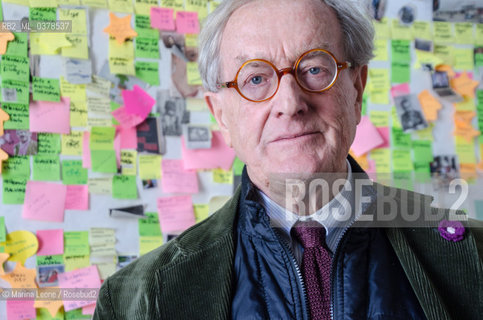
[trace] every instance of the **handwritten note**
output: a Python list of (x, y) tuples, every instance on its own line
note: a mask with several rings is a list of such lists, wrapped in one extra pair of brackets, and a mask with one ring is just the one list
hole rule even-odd
[(161, 176), (161, 165), (162, 157), (159, 155), (149, 155), (143, 154), (139, 156), (139, 175), (142, 180), (153, 179), (159, 179)]
[(151, 27), (154, 28), (165, 31), (174, 31), (175, 29), (174, 14), (174, 10), (170, 8), (151, 7), (150, 13)]
[(4, 55), (1, 57), (0, 74), (3, 80), (16, 80), (25, 82), (29, 82), (29, 58), (21, 56), (16, 56)]
[(200, 31), (200, 29), (198, 17), (198, 12), (178, 11), (176, 13), (176, 30), (178, 33), (185, 34), (198, 34)]
[(73, 131), (69, 134), (63, 134), (61, 137), (61, 154), (66, 155), (81, 156), (82, 154), (82, 150), (83, 132), (81, 131)]
[(136, 115), (144, 119), (151, 112), (152, 108), (156, 102), (155, 100), (140, 87), (134, 84), (133, 90), (123, 90), (122, 93), (125, 108), (127, 113)]
[(137, 173), (137, 151), (133, 150), (121, 150), (121, 162), (122, 174), (125, 175), (134, 175), (134, 177)]
[(137, 199), (138, 197), (136, 180), (136, 176), (119, 175), (115, 175), (112, 180), (112, 194), (113, 198), (120, 199)]
[(33, 180), (40, 181), (60, 181), (60, 160), (58, 155), (38, 154), (33, 157)]
[(179, 159), (180, 160), (162, 159), (162, 178), (161, 180), (163, 192), (168, 193), (199, 193), (197, 175), (196, 171), (184, 170), (183, 165), (183, 160)]
[[(84, 268), (75, 270), (59, 274), (58, 278), (59, 280), (59, 287), (64, 288), (78, 288), (95, 289), (100, 288), (101, 283), (98, 271), (96, 266), (91, 266)], [(68, 311), (89, 305), (95, 303), (95, 300), (84, 299), (79, 301), (64, 300), (64, 309)]]
[(6, 303), (7, 315), (6, 315), (8, 320), (34, 319), (36, 318), (36, 310), (34, 307), (34, 300), (19, 300), (7, 299)]
[(145, 212), (146, 218), (138, 220), (138, 226), (139, 236), (161, 236), (160, 224), (157, 213), (149, 212)]
[(356, 134), (351, 148), (356, 156), (360, 156), (381, 145), (385, 142), (375, 127), (367, 116), (363, 116), (357, 128)]
[(61, 139), (59, 134), (47, 133), (39, 133), (38, 136), (38, 154), (47, 154), (56, 155), (60, 153), (61, 151)]
[(27, 82), (16, 80), (2, 79), (2, 85), (1, 96), (2, 102), (6, 102), (19, 103), (25, 104), (29, 103), (29, 82)]
[(230, 169), (235, 157), (234, 150), (226, 145), (220, 132), (218, 131), (212, 131), (212, 147), (209, 149), (189, 149), (185, 146), (184, 139), (181, 139), (182, 147), (182, 156), (184, 164), (184, 168), (187, 170), (196, 169), (214, 169), (219, 167), (226, 170)]
[(27, 38), (28, 33), (24, 32), (15, 33), (15, 31), (13, 34), (15, 38), (15, 39), (9, 42), (8, 45), (5, 55), (18, 56), (23, 57), (27, 57), (28, 43), (28, 36)]
[(5, 251), (10, 254), (9, 260), (19, 262), (24, 266), (26, 259), (33, 255), (37, 252), (38, 246), (38, 241), (34, 234), (28, 231), (21, 230), (17, 230), (7, 234), (6, 241)]
[(141, 37), (137, 37), (135, 40), (135, 56), (138, 58), (159, 59), (160, 57), (159, 44), (159, 39), (155, 38)]
[(136, 37), (137, 33), (132, 29), (130, 24), (131, 20), (131, 14), (121, 18), (117, 17), (114, 13), (110, 12), (109, 16), (110, 18), (110, 22), (109, 26), (104, 29), (103, 31), (114, 37), (119, 44), (121, 44), (129, 38)]
[(137, 141), (136, 128), (133, 127), (129, 128), (124, 127), (120, 126), (116, 126), (116, 134), (120, 136), (120, 148), (123, 149), (136, 149), (137, 147)]
[(60, 101), (60, 84), (58, 79), (48, 78), (33, 77), (32, 86), (33, 100), (49, 101), (58, 102)]
[(160, 36), (159, 31), (158, 29), (154, 29), (151, 27), (150, 16), (148, 15), (144, 15), (136, 14), (135, 19), (135, 31), (138, 33), (138, 37), (136, 37), (136, 41), (140, 38), (149, 38), (159, 40)]
[(70, 132), (70, 99), (67, 97), (62, 97), (60, 102), (50, 102), (38, 101), (30, 103), (30, 131), (35, 132), (60, 133), (67, 134)]
[(67, 185), (66, 192), (65, 210), (89, 210), (89, 204), (88, 185)]
[(66, 255), (67, 256), (88, 256), (90, 251), (89, 246), (88, 235), (88, 231), (69, 231), (64, 233), (64, 259)]
[(132, 128), (144, 121), (144, 119), (138, 115), (132, 114), (126, 112), (126, 108), (123, 106), (111, 112), (112, 116), (119, 122), (122, 127), (127, 128)]
[(2, 198), (2, 202), (5, 204), (23, 204), (24, 202), (26, 188), (26, 184), (28, 179), (26, 176), (16, 176), (8, 177), (4, 175), (3, 179)]
[(61, 184), (46, 182), (32, 181), (28, 181), (26, 186), (25, 203), (23, 207), (22, 215), (22, 219), (57, 222), (63, 222), (64, 218), (64, 211), (66, 192), (66, 186)]
[(37, 230), (37, 237), (39, 244), (39, 248), (37, 254), (42, 256), (47, 255), (60, 255), (64, 253), (64, 248), (63, 229), (53, 229), (49, 230)]
[(82, 160), (62, 160), (62, 179), (64, 184), (69, 185), (78, 185), (87, 184), (87, 178), (88, 174), (86, 169), (82, 167)]
[(165, 233), (175, 232), (184, 230), (195, 224), (195, 220), (191, 196), (178, 196), (174, 197), (168, 197), (158, 198), (157, 203), (159, 218), (162, 232)]
[[(29, 106), (26, 104), (2, 103), (2, 107), (4, 112), (6, 112), (7, 117), (6, 119), (0, 115), (0, 128), (2, 120), (5, 121), (3, 128), (6, 129), (25, 130), (29, 130)], [(0, 135), (3, 135), (1, 128), (0, 129)]]
[(158, 85), (160, 84), (159, 77), (159, 66), (158, 62), (152, 62), (136, 61), (135, 64), (136, 73), (136, 77), (137, 77), (142, 80), (151, 85)]

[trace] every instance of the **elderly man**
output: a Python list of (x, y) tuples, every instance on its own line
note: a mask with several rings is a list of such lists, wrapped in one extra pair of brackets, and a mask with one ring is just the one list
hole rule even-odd
[[(378, 185), (357, 188), (356, 176), (364, 173), (348, 153), (361, 117), (361, 103), (367, 75), (367, 64), (372, 55), (373, 28), (371, 24), (350, 0), (225, 0), (206, 21), (200, 39), (200, 69), (207, 93), (205, 97), (226, 141), (246, 164), (241, 185), (227, 204), (206, 220), (121, 270), (106, 281), (101, 288), (94, 319), (451, 319), (478, 319), (483, 309), (482, 263), (476, 249), (481, 247), (482, 233), (452, 222), (440, 226), (442, 237), (436, 228), (398, 228), (391, 224), (384, 228), (376, 228), (377, 222), (368, 222), (381, 203), (381, 213), (398, 215), (423, 209), (431, 213), (430, 198)], [(312, 201), (300, 196), (304, 189), (317, 198)], [(380, 202), (388, 190), (390, 202)], [(346, 219), (338, 219), (330, 212), (336, 212)], [(290, 194), (294, 182), (298, 193)]]

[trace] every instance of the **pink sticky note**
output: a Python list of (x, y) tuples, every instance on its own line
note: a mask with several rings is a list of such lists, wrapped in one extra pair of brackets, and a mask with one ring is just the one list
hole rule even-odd
[(166, 233), (182, 231), (195, 224), (195, 219), (191, 196), (176, 196), (174, 197), (168, 197), (158, 198), (157, 203), (160, 224), (162, 232)]
[(130, 114), (126, 112), (126, 108), (124, 106), (119, 108), (112, 112), (111, 113), (114, 118), (119, 122), (121, 126), (127, 128), (131, 128), (136, 126), (145, 120), (141, 117), (134, 114)]
[(82, 160), (82, 167), (85, 168), (91, 168), (91, 160), (90, 141), (90, 133), (89, 131), (85, 131), (83, 135), (83, 140), (82, 145), (83, 149)]
[(200, 31), (200, 27), (198, 17), (198, 12), (178, 11), (176, 13), (176, 30), (178, 33), (185, 34), (198, 34)]
[(31, 101), (29, 108), (29, 117), (30, 131), (33, 132), (59, 133), (68, 134), (70, 133), (70, 99), (67, 97), (61, 97), (61, 102), (35, 101)]
[[(100, 278), (96, 265), (84, 268), (76, 269), (72, 271), (59, 274), (58, 277), (59, 283), (59, 287), (65, 289), (96, 289), (100, 288), (101, 284)], [(95, 297), (92, 299), (83, 299), (78, 301), (70, 300), (64, 300), (63, 302), (65, 311), (68, 311), (82, 307), (91, 305), (95, 303)]]
[(19, 300), (7, 299), (6, 303), (7, 315), (6, 319), (10, 320), (14, 320), (35, 319), (36, 317), (36, 310), (34, 307), (34, 300)]
[(136, 115), (144, 119), (148, 116), (156, 102), (156, 101), (140, 87), (134, 84), (133, 90), (123, 90), (122, 93), (123, 100), (126, 113)]
[(374, 148), (378, 147), (384, 143), (383, 139), (374, 125), (373, 125), (368, 116), (363, 116), (357, 128), (355, 138), (351, 148), (356, 156), (361, 156)]
[(63, 229), (54, 229), (50, 230), (38, 230), (36, 234), (37, 234), (37, 238), (39, 243), (39, 248), (37, 254), (38, 256), (47, 255), (56, 255), (63, 254), (64, 252)]
[(162, 159), (162, 177), (161, 181), (162, 187), (163, 192), (168, 193), (198, 193), (199, 190), (198, 185), (197, 175), (196, 171), (184, 170), (183, 165), (183, 160), (179, 159), (174, 160), (166, 159)]
[(116, 158), (117, 169), (118, 168), (120, 168), (121, 164), (121, 138), (119, 134), (116, 134), (113, 142)]
[(189, 149), (185, 146), (183, 137), (181, 138), (182, 148), (182, 156), (185, 170), (202, 169), (210, 169), (221, 168), (226, 170), (230, 169), (236, 154), (233, 149), (228, 147), (224, 141), (220, 131), (212, 131), (212, 147), (209, 149)]
[(157, 29), (168, 31), (175, 31), (174, 13), (174, 9), (169, 8), (151, 7), (150, 14), (151, 27)]
[(94, 304), (83, 307), (82, 308), (82, 314), (85, 315), (93, 315), (94, 313), (96, 304), (94, 302)]
[(410, 94), (410, 90), (409, 85), (408, 83), (402, 83), (404, 84), (399, 84), (392, 87), (391, 90), (391, 94), (393, 98), (400, 95), (405, 95)]
[(376, 148), (389, 148), (390, 146), (390, 132), (389, 127), (376, 127), (377, 130), (381, 137), (382, 137), (384, 141), (385, 142)]
[(89, 210), (89, 204), (88, 185), (67, 185), (66, 199), (65, 204), (65, 210)]
[(120, 144), (120, 148), (123, 149), (137, 149), (137, 139), (136, 128), (134, 127), (128, 128), (120, 126), (116, 126), (116, 134), (119, 134), (121, 142)]
[(64, 211), (66, 195), (66, 185), (48, 182), (34, 181), (28, 181), (26, 187), (25, 199), (22, 214), (22, 219), (59, 222), (63, 222), (64, 218)]

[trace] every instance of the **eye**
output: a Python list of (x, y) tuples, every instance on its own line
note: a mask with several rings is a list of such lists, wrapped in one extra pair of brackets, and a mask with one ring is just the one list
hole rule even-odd
[(256, 85), (261, 84), (263, 79), (262, 80), (262, 76), (255, 76), (251, 78), (250, 81), (251, 83)]
[(320, 73), (320, 71), (321, 71), (319, 67), (313, 67), (309, 69), (310, 74), (315, 75)]

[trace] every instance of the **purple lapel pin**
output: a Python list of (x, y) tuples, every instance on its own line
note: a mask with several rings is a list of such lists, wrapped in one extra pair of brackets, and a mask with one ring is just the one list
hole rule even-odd
[(458, 242), (456, 241), (461, 241), (464, 237), (465, 229), (463, 225), (460, 221), (453, 221), (443, 220), (439, 223), (438, 230), (443, 238), (449, 241)]

